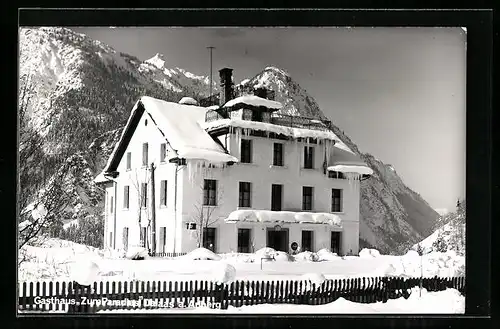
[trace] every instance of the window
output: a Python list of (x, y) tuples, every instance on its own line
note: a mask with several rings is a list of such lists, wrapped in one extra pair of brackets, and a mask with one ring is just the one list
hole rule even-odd
[(263, 116), (261, 111), (259, 110), (252, 110), (252, 121), (262, 122)]
[(309, 230), (303, 230), (302, 233), (302, 239), (301, 250), (304, 251), (313, 251), (313, 231)]
[(273, 165), (278, 166), (283, 166), (283, 144), (281, 143), (274, 143), (273, 154)]
[(331, 250), (333, 253), (337, 253), (337, 255), (340, 255), (340, 238), (341, 240), (340, 232), (331, 232)]
[(146, 208), (147, 206), (147, 183), (141, 183), (141, 207)]
[(333, 171), (329, 171), (328, 173), (328, 177), (330, 178), (343, 179), (345, 178), (345, 175), (341, 172)]
[(312, 210), (313, 194), (313, 187), (304, 186), (303, 189), (302, 208), (302, 210)]
[(252, 161), (252, 141), (247, 139), (242, 139), (241, 142), (241, 160), (239, 160), (243, 163), (251, 163)]
[(214, 228), (204, 228), (203, 239), (203, 244), (204, 248), (211, 250), (212, 252), (216, 252), (216, 229)]
[(271, 210), (274, 211), (281, 211), (282, 209), (282, 185), (276, 184), (272, 184), (271, 203)]
[(114, 199), (112, 195), (110, 198), (110, 212), (112, 215), (113, 211), (113, 207)]
[(205, 178), (204, 183), (204, 184), (203, 205), (214, 206), (216, 206), (216, 197), (217, 181), (215, 180), (206, 179)]
[(131, 152), (127, 152), (126, 168), (126, 170), (131, 170)]
[(251, 207), (251, 183), (249, 182), (239, 182), (239, 207)]
[(166, 227), (160, 227), (159, 247), (159, 251), (160, 253), (164, 253), (165, 252), (166, 238)]
[(112, 249), (113, 245), (113, 232), (109, 232), (109, 245)]
[(304, 168), (309, 169), (313, 169), (314, 165), (313, 161), (314, 157), (314, 147), (310, 146), (305, 146), (304, 149)]
[(160, 205), (163, 206), (167, 206), (167, 181), (165, 180), (161, 180), (160, 193)]
[(141, 247), (146, 247), (147, 232), (147, 228), (145, 227), (141, 227), (141, 240), (140, 238)]
[(142, 164), (143, 166), (147, 166), (148, 164), (148, 143), (143, 143), (143, 149)]
[(122, 240), (124, 248), (126, 251), (128, 248), (128, 239), (129, 229), (128, 227), (124, 227), (123, 230), (123, 237), (122, 235), (123, 241)]
[(251, 238), (251, 230), (249, 229), (238, 229), (238, 248), (237, 252), (240, 253), (250, 253), (251, 241), (250, 236)]
[(331, 212), (341, 212), (342, 210), (341, 189), (332, 189), (332, 207)]
[(166, 143), (162, 143), (160, 146), (160, 162), (165, 162), (166, 154)]
[(129, 207), (129, 186), (124, 186), (124, 198), (123, 207), (124, 209), (128, 209)]

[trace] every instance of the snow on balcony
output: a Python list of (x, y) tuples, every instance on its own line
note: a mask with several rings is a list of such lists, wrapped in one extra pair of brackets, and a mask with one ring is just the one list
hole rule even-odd
[(320, 224), (326, 224), (339, 227), (342, 227), (342, 221), (339, 215), (330, 213), (308, 212), (277, 211), (263, 210), (250, 210), (238, 210), (231, 212), (225, 220), (227, 223), (244, 222), (267, 223), (297, 223)]

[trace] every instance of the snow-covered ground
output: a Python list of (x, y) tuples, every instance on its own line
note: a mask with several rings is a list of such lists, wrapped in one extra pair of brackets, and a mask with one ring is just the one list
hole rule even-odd
[(456, 289), (447, 289), (443, 291), (435, 292), (429, 292), (423, 288), (420, 295), (419, 288), (414, 288), (408, 300), (402, 297), (397, 299), (389, 300), (385, 303), (381, 302), (365, 304), (352, 302), (340, 297), (334, 302), (322, 305), (267, 304), (263, 304), (237, 307), (229, 306), (227, 310), (223, 310), (219, 308), (202, 307), (170, 308), (155, 309), (149, 310), (144, 309), (138, 310), (107, 310), (99, 311), (99, 313), (125, 313), (129, 312), (138, 313), (233, 313), (246, 314), (250, 313), (265, 314), (354, 314), (386, 313), (409, 314), (463, 314), (465, 311), (465, 298)]
[[(173, 258), (147, 257), (143, 260), (132, 260), (124, 258), (123, 253), (109, 250), (100, 250), (92, 247), (57, 239), (50, 239), (40, 247), (25, 246), (20, 253), (28, 256), (26, 260), (19, 265), (18, 281), (64, 281), (73, 280), (74, 273), (81, 269), (81, 263), (96, 263), (98, 269), (96, 281), (138, 280), (182, 281), (201, 280), (219, 280), (221, 269), (226, 264), (234, 268), (233, 280), (301, 280), (301, 276), (310, 273), (316, 273), (324, 275), (326, 279), (338, 279), (356, 277), (391, 276), (423, 277), (451, 277), (465, 274), (465, 257), (456, 255), (452, 250), (445, 253), (432, 252), (421, 257), (414, 251), (409, 251), (406, 255), (400, 256), (381, 255), (375, 250), (362, 250), (359, 256), (348, 256), (340, 257), (326, 250), (321, 250), (316, 253), (304, 252), (293, 256), (267, 248), (258, 251), (254, 254), (231, 253), (216, 255), (205, 249), (199, 249), (187, 255)], [(269, 256), (274, 256), (274, 260), (260, 259)]]

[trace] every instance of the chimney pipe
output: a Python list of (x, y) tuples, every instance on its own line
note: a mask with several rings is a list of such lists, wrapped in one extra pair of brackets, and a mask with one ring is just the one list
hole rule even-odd
[(233, 98), (233, 91), (232, 72), (233, 70), (229, 68), (224, 68), (220, 70), (219, 69), (220, 81), (220, 90), (219, 105), (222, 106)]

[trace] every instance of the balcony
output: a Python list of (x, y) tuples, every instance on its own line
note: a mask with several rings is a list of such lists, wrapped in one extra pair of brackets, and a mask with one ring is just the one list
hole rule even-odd
[(315, 130), (325, 131), (329, 131), (331, 126), (331, 121), (325, 120), (320, 120), (312, 118), (307, 117), (287, 115), (283, 114), (273, 113), (271, 116), (271, 123), (277, 125), (285, 126), (293, 128), (297, 128)]

